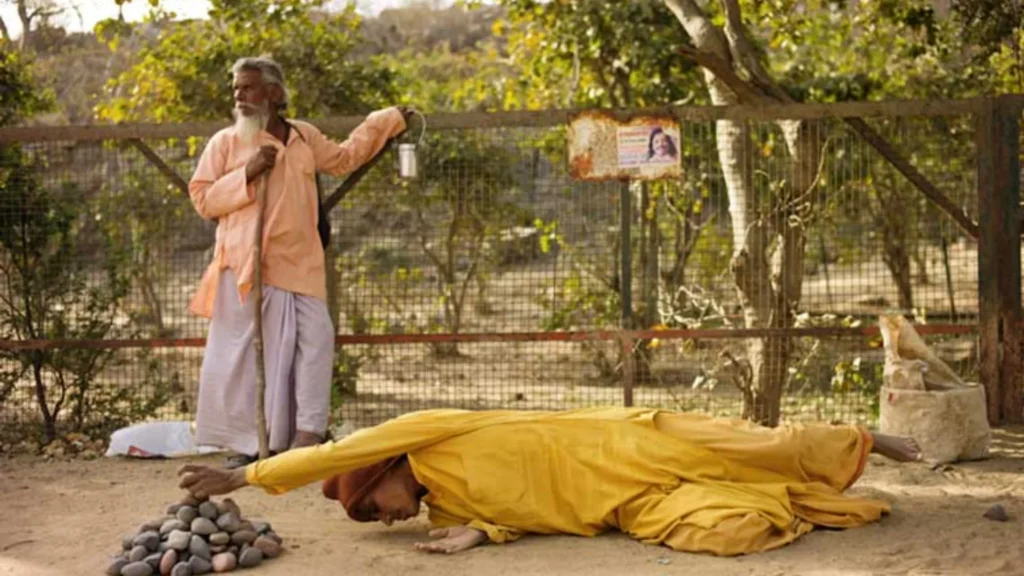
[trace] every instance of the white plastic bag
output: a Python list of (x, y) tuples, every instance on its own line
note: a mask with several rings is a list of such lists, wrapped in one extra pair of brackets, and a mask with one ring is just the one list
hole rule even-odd
[(105, 457), (126, 456), (141, 458), (175, 458), (220, 452), (220, 448), (197, 445), (193, 435), (193, 423), (186, 421), (159, 421), (139, 424), (117, 430), (112, 435)]

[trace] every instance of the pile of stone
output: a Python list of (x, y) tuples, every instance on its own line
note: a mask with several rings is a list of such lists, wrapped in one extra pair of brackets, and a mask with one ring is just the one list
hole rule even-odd
[(124, 537), (122, 544), (123, 551), (113, 558), (107, 569), (108, 576), (197, 576), (213, 572), (219, 573), (258, 566), (266, 559), (276, 558), (281, 552), (282, 540), (273, 530), (269, 523), (244, 519), (236, 502), (229, 498), (217, 503), (211, 500), (200, 501), (187, 496), (182, 502), (169, 506), (164, 517), (144, 523), (135, 533)]

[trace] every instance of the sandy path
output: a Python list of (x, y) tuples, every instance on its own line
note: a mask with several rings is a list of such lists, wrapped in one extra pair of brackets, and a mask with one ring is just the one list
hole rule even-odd
[[(567, 537), (530, 537), (508, 546), (487, 546), (456, 557), (427, 556), (410, 550), (412, 543), (423, 538), (427, 523), (424, 517), (401, 526), (362, 525), (347, 520), (339, 506), (324, 500), (314, 485), (285, 496), (272, 498), (254, 490), (241, 491), (236, 498), (247, 517), (268, 519), (286, 540), (287, 554), (248, 573), (269, 576), (307, 576), (349, 574), (415, 574), (419, 576), (458, 574), (575, 574), (593, 576), (608, 574), (697, 574), (705, 576), (818, 575), (854, 576), (882, 574), (935, 575), (1024, 574), (1024, 430), (998, 430), (995, 458), (936, 472), (921, 464), (895, 465), (874, 456), (865, 476), (852, 492), (886, 499), (894, 504), (894, 513), (876, 525), (845, 531), (816, 531), (789, 547), (756, 556), (727, 559), (677, 553), (664, 548), (639, 544), (617, 534), (590, 539)], [(173, 474), (179, 463), (116, 460), (48, 462), (23, 457), (2, 461), (0, 468), (0, 507), (5, 522), (0, 523), (0, 575), (39, 576), (103, 574), (108, 554), (116, 550), (121, 536), (145, 520), (161, 515), (166, 505), (179, 497)], [(994, 503), (1004, 504), (1012, 519), (998, 524), (981, 516)]]

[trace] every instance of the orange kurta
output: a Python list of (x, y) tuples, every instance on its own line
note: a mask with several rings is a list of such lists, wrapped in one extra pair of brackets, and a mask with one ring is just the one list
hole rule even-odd
[(261, 145), (274, 145), (278, 150), (275, 166), (269, 173), (262, 244), (263, 283), (281, 289), (326, 300), (326, 278), (323, 249), (317, 230), (317, 194), (315, 176), (317, 171), (338, 176), (351, 172), (367, 162), (393, 137), (407, 127), (402, 113), (395, 107), (372, 113), (342, 144), (330, 140), (311, 124), (289, 120), (293, 128), (285, 145), (264, 130), (254, 142), (247, 145), (238, 138), (234, 127), (223, 129), (212, 137), (202, 155), (189, 185), (190, 197), (195, 208), (202, 218), (217, 220), (216, 241), (213, 257), (189, 306), (190, 313), (210, 318), (221, 271), (229, 267), (237, 279), (239, 298), (243, 303), (252, 286), (255, 260), (254, 253), (258, 211), (255, 200), (257, 180), (246, 184), (245, 165)]

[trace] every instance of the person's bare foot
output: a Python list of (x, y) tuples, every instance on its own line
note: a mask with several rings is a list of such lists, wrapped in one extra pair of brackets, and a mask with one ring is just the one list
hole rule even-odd
[(323, 442), (323, 437), (317, 434), (310, 432), (299, 430), (296, 433), (292, 446), (293, 449), (306, 447), (316, 445)]
[(919, 446), (912, 438), (873, 433), (874, 442), (872, 452), (880, 454), (895, 461), (905, 462), (921, 461), (922, 455)]

